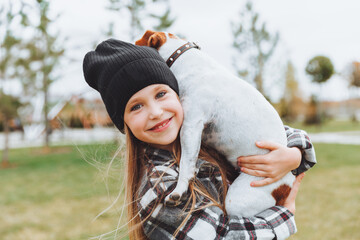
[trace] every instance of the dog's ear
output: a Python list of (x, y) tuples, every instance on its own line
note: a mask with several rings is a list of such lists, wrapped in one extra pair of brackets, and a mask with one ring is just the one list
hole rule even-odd
[(152, 35), (151, 35), (148, 41), (148, 46), (154, 48), (158, 50), (166, 41), (166, 37), (165, 33), (161, 32), (156, 32)]
[(141, 39), (137, 40), (135, 43), (136, 45), (143, 46), (148, 46), (154, 48), (158, 50), (166, 41), (166, 37), (165, 33), (161, 32), (156, 32), (149, 30), (147, 30)]
[(144, 46), (148, 46), (148, 44), (149, 38), (156, 32), (149, 30), (147, 30), (144, 35), (143, 35), (141, 39), (137, 40), (135, 43), (135, 45)]

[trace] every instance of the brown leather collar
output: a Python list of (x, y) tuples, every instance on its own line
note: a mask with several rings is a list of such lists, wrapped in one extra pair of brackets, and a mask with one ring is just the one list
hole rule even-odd
[(192, 48), (196, 48), (200, 50), (200, 48), (196, 43), (192, 42), (188, 42), (186, 43), (180, 47), (168, 58), (166, 62), (169, 67), (173, 66), (172, 65), (179, 56), (188, 50)]

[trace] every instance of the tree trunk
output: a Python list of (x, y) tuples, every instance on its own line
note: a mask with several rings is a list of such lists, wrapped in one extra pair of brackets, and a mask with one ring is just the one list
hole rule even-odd
[(10, 131), (9, 126), (9, 122), (7, 118), (5, 117), (3, 121), (4, 131), (4, 149), (2, 155), (2, 159), (1, 166), (2, 168), (6, 168), (10, 167), (8, 152), (9, 154), (9, 135)]
[(263, 53), (261, 51), (260, 44), (261, 43), (257, 44), (258, 50), (259, 57), (258, 55), (257, 60), (258, 66), (257, 73), (254, 80), (255, 80), (256, 85), (258, 90), (265, 96), (263, 85), (263, 76), (264, 66)]
[(319, 87), (318, 100), (317, 115), (319, 119), (319, 122), (318, 127), (321, 128), (321, 126), (323, 123), (325, 119), (324, 118), (325, 116), (323, 110), (323, 100), (321, 99), (321, 95), (323, 87), (323, 84), (321, 83), (319, 83)]
[(255, 80), (256, 87), (260, 93), (262, 93), (265, 97), (263, 86), (263, 81), (261, 73), (258, 73), (255, 77), (254, 82)]
[(45, 140), (44, 151), (49, 152), (50, 147), (50, 138), (49, 140), (50, 130), (51, 132), (48, 116), (48, 91), (47, 76), (45, 75), (44, 74), (43, 79), (44, 103), (44, 109), (43, 113), (44, 113), (45, 133)]

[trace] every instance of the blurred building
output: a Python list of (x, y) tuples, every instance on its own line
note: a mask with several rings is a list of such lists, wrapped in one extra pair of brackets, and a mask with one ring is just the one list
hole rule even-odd
[(322, 111), (326, 113), (327, 116), (335, 119), (342, 120), (348, 120), (356, 118), (354, 119), (360, 120), (360, 99), (348, 99), (350, 100), (338, 101), (325, 101), (321, 103), (321, 107)]
[(109, 116), (101, 99), (87, 99), (75, 96), (73, 96), (63, 107), (51, 120), (51, 125), (53, 129), (57, 129), (65, 127), (74, 128), (91, 128), (95, 126), (99, 126), (103, 127), (112, 126), (112, 122)]

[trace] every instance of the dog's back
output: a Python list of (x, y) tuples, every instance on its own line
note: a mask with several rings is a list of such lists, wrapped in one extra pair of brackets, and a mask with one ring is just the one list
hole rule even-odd
[[(197, 50), (192, 50), (184, 53), (174, 62), (171, 68), (178, 81), (185, 117), (180, 136), (182, 152), (178, 185), (173, 192), (181, 194), (186, 190), (184, 184), (192, 178), (198, 153), (201, 140), (223, 154), (236, 167), (237, 157), (268, 153), (267, 150), (256, 148), (255, 142), (261, 140), (273, 141), (286, 146), (287, 141), (284, 127), (280, 118), (275, 110), (267, 100), (252, 86), (232, 74), (204, 53)], [(281, 180), (273, 184), (257, 188), (250, 187), (250, 182), (259, 178), (242, 173), (229, 188), (226, 201), (226, 206), (228, 213), (243, 216), (252, 216), (264, 209), (273, 206), (276, 202), (272, 192), (283, 185), (290, 186), (294, 179), (291, 173)], [(159, 44), (156, 40), (163, 41), (164, 36), (147, 40), (157, 48), (160, 54), (165, 60), (179, 47), (186, 41), (167, 35), (166, 42)], [(286, 193), (281, 196), (286, 198)]]
[[(195, 112), (204, 116), (207, 128), (203, 131), (202, 140), (207, 144), (224, 154), (231, 163), (235, 166), (237, 157), (259, 154), (266, 154), (266, 150), (260, 149), (255, 146), (255, 141), (264, 140), (270, 140), (281, 144), (286, 145), (286, 134), (281, 120), (276, 111), (268, 101), (256, 89), (246, 82), (232, 74), (203, 52), (195, 50), (186, 52), (174, 62), (171, 68), (178, 80), (182, 99), (188, 99), (195, 104), (191, 105), (191, 110), (185, 109), (185, 117), (187, 111)], [(175, 39), (169, 39), (168, 42), (175, 41), (180, 41)], [(158, 51), (163, 57), (162, 49)]]

